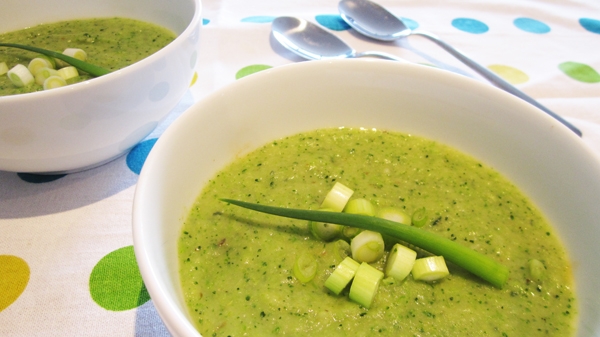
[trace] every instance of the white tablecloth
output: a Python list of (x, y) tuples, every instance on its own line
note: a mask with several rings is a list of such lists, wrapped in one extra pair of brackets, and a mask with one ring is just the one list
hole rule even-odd
[[(416, 36), (389, 43), (379, 42), (362, 37), (342, 22), (337, 12), (337, 0), (204, 0), (201, 52), (196, 81), (165, 122), (127, 155), (88, 171), (60, 176), (45, 176), (0, 172), (0, 336), (169, 336), (143, 285), (132, 250), (131, 211), (135, 186), (141, 165), (156, 139), (190, 105), (241, 77), (265, 69), (303, 60), (282, 48), (270, 34), (270, 22), (277, 16), (296, 16), (318, 23), (345, 41), (358, 51), (377, 50), (397, 55), (409, 61), (443, 68), (476, 78), (480, 78), (440, 48), (424, 38)], [(597, 0), (493, 1), (446, 1), (436, 0), (404, 1), (382, 0), (381, 4), (413, 26), (432, 32), (483, 65), (493, 70), (544, 105), (567, 119), (582, 130), (584, 140), (600, 154), (600, 4)]]

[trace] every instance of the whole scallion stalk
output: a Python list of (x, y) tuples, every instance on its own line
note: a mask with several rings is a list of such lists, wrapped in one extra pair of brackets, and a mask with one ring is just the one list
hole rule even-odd
[(73, 66), (82, 71), (86, 72), (92, 76), (97, 77), (110, 73), (110, 70), (104, 68), (99, 66), (94, 65), (67, 55), (57, 52), (36, 47), (18, 44), (10, 43), (0, 43), (0, 47), (8, 47), (21, 49), (31, 51), (61, 60)]
[(464, 269), (499, 288), (503, 286), (508, 279), (509, 271), (507, 267), (489, 257), (453, 241), (413, 226), (401, 225), (396, 222), (371, 216), (315, 210), (306, 210), (277, 207), (251, 203), (230, 199), (220, 199), (223, 201), (238, 206), (261, 212), (290, 218), (339, 224), (374, 231), (391, 236), (421, 248), (435, 255), (441, 255), (447, 260)]

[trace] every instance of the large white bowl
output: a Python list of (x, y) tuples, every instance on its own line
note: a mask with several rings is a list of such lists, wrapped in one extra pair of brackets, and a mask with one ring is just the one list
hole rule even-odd
[(179, 101), (189, 86), (192, 78), (197, 57), (201, 24), (201, 5), (199, 0), (2, 0), (0, 15), (0, 32), (7, 32), (42, 23), (81, 18), (104, 17), (126, 17), (154, 23), (170, 29), (178, 35), (174, 41), (156, 53), (132, 65), (104, 76), (80, 83), (47, 91), (0, 97), (0, 170), (37, 173), (71, 172), (95, 166), (110, 160), (126, 152), (151, 132)]
[(133, 228), (135, 252), (142, 275), (157, 310), (174, 336), (198, 336), (189, 319), (178, 276), (177, 244), (183, 223), (194, 200), (210, 177), (236, 157), (277, 138), (312, 129), (338, 126), (375, 128), (402, 131), (440, 141), (470, 154), (498, 170), (519, 186), (541, 210), (555, 227), (566, 245), (573, 263), (580, 308), (579, 336), (600, 336), (600, 263), (596, 260), (600, 253), (600, 206), (600, 161), (576, 135), (558, 122), (524, 102), (490, 86), (455, 74), (424, 66), (372, 60), (340, 60), (336, 61), (315, 61), (279, 67), (249, 76), (222, 89), (196, 104), (176, 120), (159, 139), (144, 165), (136, 189), (133, 212)]

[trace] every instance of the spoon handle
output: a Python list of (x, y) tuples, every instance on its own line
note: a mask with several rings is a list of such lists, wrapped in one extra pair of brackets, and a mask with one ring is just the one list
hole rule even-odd
[(425, 37), (437, 44), (490, 82), (499, 88), (520, 98), (542, 110), (566, 126), (581, 137), (582, 133), (580, 130), (549, 109), (542, 105), (534, 99), (504, 80), (491, 71), (471, 59), (434, 35), (430, 33), (418, 30), (413, 30), (412, 34)]
[(355, 57), (375, 57), (390, 60), (403, 62), (407, 62), (407, 61), (394, 55), (382, 52), (374, 51), (366, 51), (358, 53), (357, 53), (352, 56)]

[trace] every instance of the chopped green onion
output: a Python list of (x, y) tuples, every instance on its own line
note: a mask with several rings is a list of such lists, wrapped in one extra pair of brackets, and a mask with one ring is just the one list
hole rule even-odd
[(0, 62), (0, 76), (1, 76), (7, 73), (8, 71), (8, 67), (6, 63), (7, 62)]
[(67, 84), (66, 80), (60, 76), (53, 75), (51, 76), (50, 76), (44, 81), (43, 86), (44, 90), (47, 90), (64, 86), (68, 85)]
[(449, 273), (448, 269), (443, 256), (431, 256), (429, 257), (421, 258), (416, 260), (413, 267), (412, 272), (413, 277), (415, 280), (430, 281), (434, 281), (446, 277)]
[(418, 209), (413, 213), (412, 218), (412, 224), (416, 227), (423, 227), (427, 222), (427, 214), (426, 209), (423, 207)]
[(334, 294), (339, 295), (343, 289), (347, 286), (354, 277), (356, 272), (360, 265), (358, 262), (347, 256), (336, 268), (333, 272), (327, 279), (325, 282), (325, 287), (332, 291)]
[(358, 268), (351, 286), (349, 295), (350, 299), (356, 302), (366, 308), (370, 308), (380, 283), (383, 278), (384, 274), (380, 271), (363, 261)]
[(407, 225), (411, 225), (412, 221), (410, 216), (405, 212), (397, 208), (390, 207), (386, 207), (380, 209), (377, 213), (377, 217)]
[(62, 79), (68, 80), (79, 76), (79, 74), (76, 68), (72, 66), (68, 66), (57, 70), (60, 77), (64, 78)]
[(320, 207), (322, 209), (329, 209), (334, 212), (342, 212), (348, 201), (354, 192), (353, 190), (347, 187), (340, 182), (336, 182), (331, 190), (327, 194), (325, 198)]
[(400, 281), (404, 280), (410, 273), (413, 268), (416, 258), (417, 254), (415, 251), (400, 244), (395, 244), (389, 254), (388, 258), (386, 262), (385, 273), (386, 277), (392, 277)]
[(354, 199), (347, 202), (346, 206), (343, 210), (343, 212), (351, 214), (359, 214), (371, 216), (374, 216), (376, 211), (375, 207), (371, 202), (366, 199), (362, 198)]
[(104, 75), (110, 73), (110, 71), (106, 69), (80, 60), (61, 53), (56, 52), (44, 49), (31, 46), (17, 44), (11, 43), (0, 43), (0, 47), (9, 47), (22, 49), (38, 53), (54, 58), (61, 60), (91, 75), (96, 77)]
[[(375, 206), (371, 202), (363, 198), (359, 198), (348, 201), (345, 208), (344, 208), (343, 212), (351, 214), (358, 214), (372, 216), (374, 215), (376, 211)], [(363, 230), (358, 228), (345, 226), (342, 231), (342, 235), (346, 240), (351, 240), (359, 234)]]
[(42, 85), (43, 85), (47, 78), (51, 76), (59, 76), (57, 70), (50, 68), (40, 68), (34, 77), (37, 84)]
[(332, 224), (323, 222), (313, 221), (308, 221), (309, 227), (311, 232), (317, 239), (328, 242), (333, 240), (337, 238), (341, 235), (343, 226), (336, 224)]
[(348, 226), (344, 226), (342, 230), (342, 237), (349, 241), (351, 240), (357, 235), (363, 231), (364, 230), (359, 228)]
[(528, 268), (529, 274), (533, 280), (538, 281), (542, 280), (545, 274), (546, 270), (546, 268), (544, 264), (540, 261), (536, 259), (532, 259), (528, 261)]
[(40, 69), (45, 68), (53, 68), (53, 67), (52, 63), (46, 58), (38, 57), (31, 60), (28, 65), (28, 69), (31, 73), (31, 74), (35, 76)]
[(317, 262), (315, 257), (307, 253), (301, 253), (298, 257), (293, 267), (293, 273), (296, 278), (303, 283), (309, 282), (315, 277), (317, 269)]
[(334, 244), (334, 253), (336, 258), (340, 260), (342, 260), (351, 255), (351, 249), (350, 245), (347, 241), (343, 240), (337, 240)]
[(77, 48), (66, 48), (63, 52), (63, 54), (80, 60), (84, 62), (87, 58), (87, 54), (84, 50)]
[(380, 233), (368, 230), (364, 230), (352, 239), (351, 244), (352, 257), (359, 262), (365, 262), (370, 263), (378, 261), (384, 254), (384, 250), (385, 246), (383, 238)]
[(34, 78), (30, 71), (27, 68), (27, 67), (21, 64), (17, 64), (7, 72), (8, 77), (15, 86), (20, 87), (24, 87), (29, 85), (34, 82)]
[(400, 226), (395, 222), (375, 217), (335, 212), (330, 212), (285, 208), (256, 204), (230, 199), (220, 199), (225, 202), (242, 207), (262, 212), (285, 217), (306, 220), (319, 221), (366, 229), (379, 232), (418, 247), (436, 255), (441, 255), (454, 264), (470, 272), (497, 287), (501, 288), (509, 277), (509, 269), (490, 257), (477, 252), (456, 242), (442, 237), (435, 234), (413, 226)]

